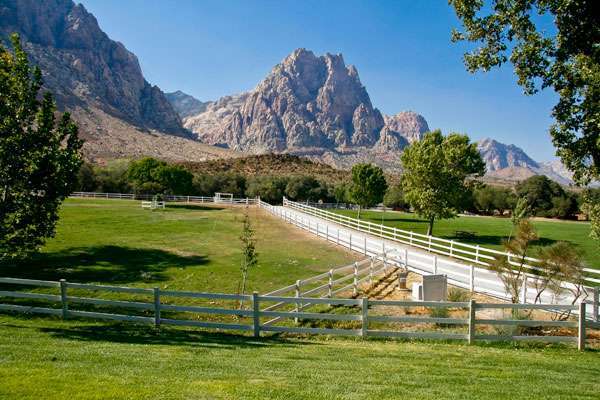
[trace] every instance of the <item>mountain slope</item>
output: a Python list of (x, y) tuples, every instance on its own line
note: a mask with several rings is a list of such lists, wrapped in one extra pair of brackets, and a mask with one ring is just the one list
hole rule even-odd
[(134, 157), (147, 154), (165, 158), (205, 160), (227, 152), (192, 141), (190, 133), (182, 127), (181, 120), (160, 89), (147, 82), (144, 78), (137, 58), (120, 43), (112, 40), (101, 30), (94, 16), (81, 5), (76, 5), (72, 0), (0, 0), (0, 37), (6, 43), (10, 34), (14, 32), (18, 33), (32, 64), (37, 65), (42, 69), (45, 89), (54, 94), (59, 110), (69, 110), (80, 126), (81, 137), (85, 139), (84, 152), (89, 159), (120, 157)]

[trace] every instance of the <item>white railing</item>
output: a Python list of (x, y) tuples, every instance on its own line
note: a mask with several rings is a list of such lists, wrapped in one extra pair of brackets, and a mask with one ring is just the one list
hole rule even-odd
[[(300, 203), (290, 201), (284, 198), (283, 205), (310, 215), (375, 236), (425, 250), (431, 253), (439, 254), (485, 267), (489, 267), (494, 259), (499, 256), (506, 256), (512, 265), (519, 266), (519, 257), (513, 254), (476, 245), (472, 245), (460, 242), (400, 229), (357, 219)], [(587, 268), (583, 270), (590, 275), (585, 279), (591, 284), (600, 284), (600, 270)], [(524, 266), (531, 271), (539, 269), (540, 260), (532, 257), (524, 257), (528, 263)]]
[[(260, 295), (255, 292), (251, 295), (177, 291), (72, 283), (65, 280), (47, 281), (11, 278), (0, 278), (0, 284), (34, 286), (56, 290), (57, 294), (1, 290), (0, 297), (18, 299), (10, 303), (0, 303), (0, 311), (8, 312), (49, 314), (69, 318), (90, 318), (152, 324), (156, 326), (165, 325), (190, 326), (210, 329), (248, 331), (258, 338), (261, 332), (286, 332), (290, 333), (359, 336), (466, 340), (469, 344), (477, 340), (532, 340), (546, 342), (576, 342), (579, 349), (584, 350), (586, 342), (586, 328), (599, 329), (597, 304), (595, 310), (595, 321), (585, 321), (586, 302), (576, 305), (480, 303), (473, 300), (466, 302), (433, 302), (419, 301), (373, 300), (366, 298), (340, 298), (292, 297), (272, 295)], [(477, 316), (477, 311), (486, 309), (535, 310), (568, 312), (579, 311), (578, 320), (500, 319)], [(477, 326), (497, 326), (577, 328), (577, 336), (568, 336), (563, 333), (559, 336), (527, 335), (518, 334), (496, 335), (477, 333)], [(390, 310), (414, 308), (463, 310), (460, 315), (452, 317), (437, 317), (429, 315), (401, 315), (397, 311), (390, 314)], [(251, 305), (250, 309), (214, 307), (214, 300), (235, 302), (248, 301)], [(135, 301), (113, 300), (93, 296), (102, 292), (126, 294), (137, 297)], [(206, 305), (180, 305), (173, 302), (184, 298), (212, 300)], [(344, 324), (331, 327), (307, 327), (307, 322), (313, 323), (323, 321), (344, 321)], [(267, 303), (284, 304), (295, 308), (289, 310), (273, 311), (273, 307), (260, 308)], [(395, 329), (398, 323), (417, 325), (415, 330)], [(179, 318), (180, 313), (202, 315), (203, 319)], [(206, 316), (218, 316), (234, 318), (233, 322), (217, 321)], [(309, 312), (303, 310), (298, 304), (313, 306), (320, 309)], [(276, 325), (274, 321), (283, 323), (292, 318), (297, 324)], [(445, 326), (462, 327), (462, 332), (457, 332), (456, 328), (444, 329)], [(88, 309), (82, 310), (75, 307), (82, 304)], [(343, 313), (336, 312), (340, 306), (344, 308)], [(55, 307), (47, 307), (49, 301)], [(99, 306), (104, 311), (96, 311)], [(22, 302), (35, 302), (30, 305)]]
[[(174, 202), (199, 203), (235, 204), (242, 205), (252, 205), (256, 204), (257, 199), (253, 198), (224, 198), (201, 196), (173, 195), (162, 195), (163, 201)], [(151, 200), (156, 196), (148, 194), (138, 194), (110, 193), (88, 192), (73, 192), (69, 197), (76, 198), (87, 198), (110, 199), (144, 200)]]
[[(345, 247), (349, 250), (368, 256), (377, 256), (383, 253), (388, 253), (387, 263), (404, 267), (408, 270), (421, 275), (438, 274), (446, 275), (449, 283), (455, 286), (494, 297), (504, 300), (510, 300), (510, 296), (507, 292), (502, 281), (496, 272), (490, 271), (487, 267), (474, 265), (434, 254), (393, 241), (379, 235), (371, 235), (359, 232), (353, 229), (343, 229), (342, 224), (330, 223), (322, 219), (291, 208), (270, 205), (259, 199), (258, 206), (288, 223), (292, 224), (334, 244)], [(563, 293), (557, 294), (549, 290), (545, 290), (538, 296), (536, 275), (525, 274), (520, 299), (521, 303), (574, 304), (580, 300), (587, 301), (598, 296), (599, 288), (583, 287), (582, 296), (575, 298), (572, 293), (577, 293), (578, 286), (570, 283), (563, 283)]]

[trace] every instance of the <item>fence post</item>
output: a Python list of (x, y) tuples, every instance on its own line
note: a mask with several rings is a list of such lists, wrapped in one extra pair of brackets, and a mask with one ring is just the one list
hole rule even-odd
[(364, 296), (361, 300), (361, 305), (362, 315), (361, 322), (362, 320), (361, 333), (361, 337), (365, 338), (366, 336), (367, 338), (368, 330), (368, 298)]
[(593, 291), (593, 318), (594, 322), (598, 322), (599, 320), (599, 314), (598, 316), (599, 310), (599, 288), (594, 286)]
[(581, 301), (579, 305), (578, 331), (578, 350), (582, 351), (585, 350), (586, 332), (586, 305), (585, 301)]
[(408, 249), (405, 248), (404, 251), (404, 256), (405, 268), (408, 269)]
[(364, 255), (367, 256), (367, 238), (365, 235), (364, 240)]
[(450, 244), (450, 256), (454, 256), (453, 255), (454, 241), (451, 241)]
[(353, 295), (356, 296), (358, 292), (357, 283), (358, 285), (358, 278), (357, 280), (358, 274), (358, 264), (356, 261), (354, 264), (354, 269), (353, 288)]
[(470, 291), (473, 293), (475, 291), (474, 282), (474, 272), (475, 270), (473, 265), (469, 265), (470, 271)]
[(412, 245), (413, 239), (413, 233), (414, 232), (410, 231), (409, 238), (409, 244)]
[(349, 249), (352, 250), (352, 234), (353, 233), (349, 232)]
[(329, 270), (328, 289), (328, 297), (330, 298), (332, 297), (333, 279), (333, 269), (331, 269)]
[(428, 251), (431, 252), (432, 238), (433, 237), (429, 236), (428, 241)]
[(330, 225), (326, 224), (326, 240), (329, 241), (329, 226)]
[(522, 288), (521, 299), (521, 301), (524, 305), (527, 301), (527, 276), (524, 276)]
[(161, 322), (160, 307), (160, 290), (157, 286), (153, 288), (154, 300), (154, 313), (155, 327), (157, 328), (159, 327)]
[(254, 291), (252, 296), (253, 312), (253, 331), (255, 339), (260, 337), (260, 316), (259, 311), (260, 313), (259, 304), (259, 297), (258, 292)]
[(318, 238), (319, 236), (319, 224), (317, 220), (316, 227), (316, 232), (315, 232)]
[(478, 264), (479, 260), (479, 252), (480, 250), (479, 245), (476, 245), (476, 256), (475, 260)]
[(62, 319), (66, 319), (68, 315), (68, 311), (67, 290), (67, 283), (65, 279), (60, 279), (60, 292), (62, 308)]
[(337, 229), (337, 245), (341, 244), (340, 243), (340, 235), (339, 226)]
[[(295, 297), (298, 299), (300, 296), (300, 280), (297, 280), (295, 286)], [(296, 301), (295, 310), (295, 311), (297, 314), (300, 310), (300, 302), (298, 301)], [(296, 317), (295, 316), (294, 321), (297, 325), (298, 321), (298, 317)]]
[(437, 273), (438, 266), (437, 259), (437, 255), (434, 255), (433, 258), (433, 274), (436, 275)]
[(373, 275), (374, 263), (374, 259), (372, 256), (370, 262), (369, 280), (369, 285), (371, 286), (373, 282)]
[(472, 299), (471, 299), (469, 303), (469, 315), (468, 336), (468, 342), (469, 344), (473, 344), (475, 339), (475, 324), (476, 324), (475, 320), (476, 312), (476, 301)]

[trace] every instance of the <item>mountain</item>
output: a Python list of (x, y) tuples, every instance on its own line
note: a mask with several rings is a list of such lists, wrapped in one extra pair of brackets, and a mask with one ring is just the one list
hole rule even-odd
[(501, 143), (489, 138), (486, 138), (478, 142), (478, 148), (481, 155), (486, 164), (487, 173), (486, 178), (495, 181), (512, 182), (521, 181), (535, 175), (545, 175), (557, 182), (563, 185), (569, 185), (573, 184), (572, 173), (558, 160), (550, 162), (536, 162), (530, 157), (520, 148), (512, 144), (508, 145)]
[(319, 56), (303, 48), (296, 50), (274, 67), (265, 79), (252, 91), (238, 95), (225, 97), (209, 105), (205, 111), (184, 119), (184, 126), (193, 132), (203, 142), (250, 153), (260, 154), (269, 152), (297, 154), (320, 159), (339, 167), (347, 167), (358, 161), (371, 161), (397, 168), (397, 152), (413, 141), (419, 139), (428, 128), (425, 118), (415, 113), (406, 112), (384, 117), (372, 104), (368, 94), (361, 82), (356, 68), (351, 65), (346, 66), (342, 55), (327, 54)]
[(69, 0), (0, 0), (0, 37), (6, 44), (9, 34), (18, 32), (31, 63), (42, 68), (45, 89), (54, 94), (59, 110), (69, 110), (79, 124), (81, 135), (85, 140), (84, 153), (91, 159), (113, 157), (152, 155), (162, 157), (189, 158), (200, 160), (217, 156), (220, 152), (190, 140), (190, 134), (182, 125), (179, 117), (161, 90), (144, 79), (137, 57), (118, 42), (112, 40), (101, 30), (95, 17), (81, 5)]
[(539, 168), (539, 164), (528, 156), (522, 149), (512, 144), (508, 145), (498, 142), (490, 138), (486, 138), (478, 142), (478, 148), (483, 159), (485, 161), (488, 172), (491, 172), (510, 167), (521, 167), (535, 169)]
[(205, 111), (207, 107), (212, 102), (203, 102), (190, 95), (178, 90), (179, 91), (168, 93), (164, 93), (166, 98), (177, 113), (180, 117), (182, 119)]

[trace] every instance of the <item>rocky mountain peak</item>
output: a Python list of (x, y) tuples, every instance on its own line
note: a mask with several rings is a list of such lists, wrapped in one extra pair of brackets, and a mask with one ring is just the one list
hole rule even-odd
[(520, 148), (511, 144), (507, 145), (490, 138), (484, 138), (478, 142), (478, 148), (487, 167), (487, 171), (494, 171), (511, 167), (522, 167), (535, 169), (539, 168), (538, 163), (532, 159)]
[(59, 108), (72, 110), (79, 108), (88, 111), (99, 109), (104, 113), (140, 128), (156, 130), (166, 133), (187, 136), (179, 118), (159, 88), (150, 84), (144, 79), (137, 57), (126, 49), (121, 43), (112, 40), (101, 30), (95, 17), (80, 4), (76, 4), (71, 0), (3, 0), (0, 4), (0, 35), (4, 38), (15, 31), (19, 34), (32, 63), (41, 66), (46, 88), (55, 94)]

